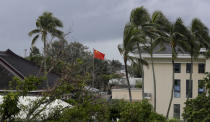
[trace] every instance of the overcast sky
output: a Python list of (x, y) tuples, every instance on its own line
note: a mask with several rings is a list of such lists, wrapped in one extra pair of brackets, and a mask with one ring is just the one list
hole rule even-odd
[[(192, 18), (197, 17), (201, 19), (209, 28), (210, 26), (210, 1), (208, 0), (0, 0), (0, 52), (9, 48), (16, 53), (23, 56), (24, 54), (24, 48), (29, 50), (31, 42), (31, 38), (27, 35), (29, 31), (35, 28), (35, 24), (37, 17), (41, 15), (45, 11), (51, 12), (64, 23), (64, 31), (67, 32), (71, 31), (72, 32), (67, 41), (77, 41), (87, 45), (90, 49), (94, 48), (104, 53), (108, 59), (118, 59), (122, 61), (122, 58), (118, 52), (117, 45), (122, 42), (123, 32), (124, 25), (128, 22), (131, 10), (136, 7), (143, 6), (151, 13), (155, 10), (161, 10), (172, 22), (178, 17), (182, 17), (186, 25), (189, 25)], [(39, 48), (42, 44), (41, 41), (37, 45)]]

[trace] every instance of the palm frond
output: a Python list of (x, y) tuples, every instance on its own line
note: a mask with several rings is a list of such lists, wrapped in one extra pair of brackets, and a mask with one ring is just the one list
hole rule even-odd
[(143, 25), (147, 23), (149, 23), (150, 19), (150, 16), (146, 9), (142, 6), (143, 7), (136, 8), (132, 10), (130, 17), (130, 22), (135, 25), (139, 26)]
[(148, 62), (146, 60), (138, 58), (139, 57), (136, 57), (128, 55), (127, 57), (129, 61), (134, 62), (138, 62), (138, 60), (141, 64), (142, 62), (142, 65), (148, 65)]
[(32, 36), (34, 34), (40, 33), (41, 32), (40, 29), (35, 29), (31, 31), (27, 34), (30, 36)]
[(157, 26), (158, 30), (160, 30), (164, 31), (169, 32), (169, 30), (172, 24), (170, 22), (164, 15), (161, 11), (155, 11), (152, 16), (152, 23), (153, 23)]
[(31, 46), (32, 45), (34, 45), (36, 41), (39, 37), (39, 35), (36, 35), (32, 40)]
[(118, 49), (121, 55), (122, 55), (124, 51), (123, 52), (123, 48), (121, 44), (119, 44), (118, 47)]

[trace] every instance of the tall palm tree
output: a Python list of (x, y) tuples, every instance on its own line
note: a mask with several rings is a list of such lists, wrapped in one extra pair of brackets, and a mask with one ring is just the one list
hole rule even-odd
[(166, 116), (168, 118), (169, 113), (171, 106), (173, 98), (174, 86), (175, 75), (174, 71), (174, 67), (175, 61), (177, 54), (177, 50), (181, 50), (180, 44), (181, 45), (183, 45), (187, 43), (184, 41), (185, 37), (182, 33), (186, 28), (183, 23), (181, 19), (182, 18), (178, 18), (175, 22), (176, 23), (171, 23), (160, 11), (156, 11), (155, 13), (154, 11), (154, 15), (159, 15), (155, 17), (159, 18), (155, 20), (158, 20), (155, 22), (159, 31), (158, 30), (159, 35), (160, 33), (161, 39), (165, 40), (164, 43), (169, 43), (171, 48), (172, 60), (171, 58), (172, 66), (172, 81), (171, 94), (168, 108)]
[[(208, 32), (209, 33), (208, 29), (199, 19), (195, 18), (194, 20), (193, 18), (190, 28), (187, 28), (185, 32), (182, 34), (185, 35), (187, 37), (186, 42), (189, 44), (185, 45), (182, 45), (183, 49), (185, 49), (186, 52), (190, 52), (189, 53), (191, 57), (190, 62), (191, 66), (190, 75), (190, 80), (191, 82), (192, 80), (192, 74), (193, 64), (193, 60), (199, 56), (199, 54), (200, 48), (205, 47), (206, 47), (205, 45), (209, 45), (209, 36)], [(190, 91), (189, 89), (187, 97), (189, 99), (191, 93), (191, 89)], [(192, 85), (190, 81), (189, 83), (189, 87), (190, 86)], [(208, 47), (210, 46), (206, 46)]]
[[(41, 38), (41, 39), (44, 44), (44, 74), (46, 77), (47, 73), (46, 59), (47, 45), (48, 43), (46, 42), (50, 41), (46, 39), (51, 36), (51, 38), (57, 37), (58, 38), (63, 38), (63, 32), (57, 28), (62, 28), (63, 26), (62, 22), (57, 18), (53, 16), (53, 14), (49, 12), (45, 12), (40, 16), (39, 17), (36, 22), (36, 28), (33, 30), (29, 32), (29, 36), (31, 36), (35, 35), (32, 40), (32, 47), (38, 39), (40, 36)], [(49, 84), (47, 79), (47, 84), (46, 84), (49, 89)]]
[(135, 35), (138, 33), (138, 29), (130, 23), (129, 23), (127, 24), (126, 25), (124, 29), (123, 42), (123, 44), (122, 45), (118, 45), (118, 49), (119, 51), (123, 56), (125, 68), (126, 77), (128, 86), (129, 96), (130, 101), (132, 101), (131, 89), (130, 84), (129, 78), (128, 76), (128, 72), (127, 63), (130, 58), (130, 55), (129, 55), (133, 50), (134, 49), (133, 46), (135, 43), (135, 39), (136, 39)]
[(144, 35), (143, 29), (142, 29), (145, 24), (149, 23), (150, 19), (150, 16), (146, 9), (142, 8), (144, 7), (140, 7), (138, 8), (137, 8), (133, 10), (132, 11), (130, 17), (130, 22), (137, 26), (139, 30), (139, 37), (136, 41), (137, 48), (139, 57), (140, 58), (138, 62), (139, 69), (142, 71), (140, 71), (142, 78), (142, 97), (144, 100), (144, 75), (143, 62), (142, 62), (143, 60), (141, 54), (143, 50), (142, 49), (140, 45), (143, 44), (145, 44), (146, 39), (145, 37), (145, 33)]
[[(130, 21), (136, 25), (140, 31), (144, 32), (144, 33), (146, 36), (144, 44), (145, 44), (144, 49), (144, 50), (150, 54), (152, 67), (153, 80), (154, 88), (154, 109), (156, 112), (156, 81), (154, 65), (154, 64), (153, 54), (156, 50), (157, 52), (165, 49), (163, 43), (164, 45), (163, 39), (161, 39), (161, 36), (157, 27), (161, 27), (156, 25), (159, 24), (156, 22), (161, 22), (158, 12), (153, 13), (152, 17), (150, 17), (149, 13), (143, 7), (139, 7), (139, 8), (134, 9), (131, 13)], [(158, 47), (156, 46), (159, 46), (159, 50), (155, 49)], [(140, 47), (139, 44), (140, 43), (137, 43), (138, 47)], [(141, 57), (141, 55), (138, 56)]]

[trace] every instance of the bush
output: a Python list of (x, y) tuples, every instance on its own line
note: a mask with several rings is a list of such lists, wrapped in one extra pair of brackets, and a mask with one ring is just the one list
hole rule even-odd
[(146, 100), (144, 100), (140, 102), (132, 102), (132, 103), (124, 101), (115, 101), (111, 103), (110, 108), (110, 120), (112, 120), (116, 121), (118, 119), (122, 122), (137, 122), (154, 121), (159, 121), (163, 122), (166, 121), (166, 118), (163, 116), (154, 112), (153, 111), (152, 105)]
[(93, 122), (91, 121), (104, 122), (109, 121), (109, 113), (108, 108), (106, 104), (101, 104), (97, 103), (99, 104), (90, 103), (86, 103), (81, 105), (75, 106), (72, 108), (71, 108), (64, 110), (60, 117), (59, 121), (68, 121), (79, 122), (77, 121), (82, 122), (90, 122), (88, 121)]
[(174, 118), (169, 120), (167, 121), (169, 122), (181, 122), (181, 120)]

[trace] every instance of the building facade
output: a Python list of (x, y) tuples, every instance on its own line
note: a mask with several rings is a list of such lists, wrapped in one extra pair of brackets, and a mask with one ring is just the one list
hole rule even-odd
[[(163, 52), (158, 54), (154, 54), (154, 66), (156, 82), (156, 111), (161, 114), (166, 115), (170, 99), (171, 94), (172, 84), (174, 81), (174, 85), (173, 100), (171, 106), (171, 108), (169, 114), (169, 118), (177, 118), (182, 119), (183, 108), (185, 107), (185, 104), (184, 104), (187, 99), (187, 95), (189, 95), (189, 98), (194, 98), (199, 94), (203, 92), (204, 92), (204, 88), (202, 88), (198, 85), (202, 82), (201, 81), (205, 76), (204, 72), (208, 72), (208, 67), (210, 67), (210, 60), (206, 60), (204, 56), (200, 56), (196, 59), (193, 60), (192, 73), (192, 81), (190, 84), (190, 72), (191, 68), (190, 59), (190, 55), (188, 54), (178, 54), (177, 58), (175, 61), (174, 69), (175, 75), (175, 79), (176, 80), (172, 81), (172, 69), (171, 54)], [(143, 58), (148, 61), (149, 65), (148, 66), (144, 66), (144, 72), (145, 76), (144, 85), (145, 93), (147, 94), (151, 94), (151, 103), (154, 104), (154, 88), (152, 70), (152, 66), (150, 56), (147, 54), (143, 54)]]

